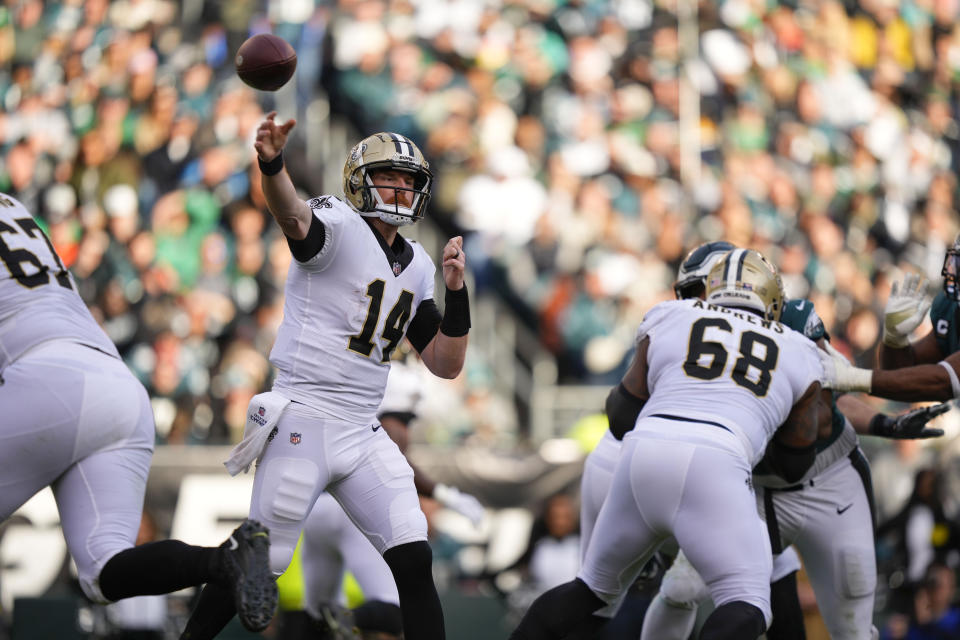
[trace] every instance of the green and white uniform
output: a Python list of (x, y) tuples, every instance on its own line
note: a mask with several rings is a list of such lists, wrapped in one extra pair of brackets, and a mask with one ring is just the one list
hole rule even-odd
[[(801, 482), (790, 485), (780, 478), (765, 473), (761, 464), (753, 471), (759, 510), (767, 523), (774, 553), (794, 544), (804, 561), (825, 622), (833, 640), (869, 640), (872, 636), (872, 620), (876, 577), (872, 486), (868, 464), (858, 446), (857, 435), (849, 421), (841, 414), (833, 401), (833, 427), (829, 437), (817, 443), (817, 460)], [(809, 300), (794, 299), (786, 302), (781, 322), (815, 341), (827, 337), (823, 324)]]
[(957, 302), (949, 298), (941, 291), (934, 299), (929, 312), (937, 344), (944, 356), (960, 351), (960, 328), (958, 328), (958, 311), (960, 307)]
[[(802, 485), (818, 475), (841, 459), (848, 457), (853, 450), (857, 448), (858, 442), (856, 433), (852, 426), (839, 410), (834, 397), (832, 404), (832, 427), (830, 436), (817, 442), (817, 457), (815, 463), (807, 472), (802, 480), (791, 485)], [(812, 302), (804, 299), (793, 299), (785, 303), (781, 321), (786, 326), (802, 333), (811, 340), (816, 342), (828, 336), (822, 321), (816, 313)], [(762, 461), (754, 470), (755, 481), (758, 485), (778, 489), (786, 488), (792, 484), (771, 473)]]
[(0, 426), (0, 524), (39, 491), (50, 485), (57, 502), (62, 529), (84, 593), (94, 602), (106, 602), (98, 582), (101, 569), (116, 554), (135, 545), (155, 436), (154, 417), (147, 392), (124, 364), (112, 342), (96, 322), (79, 295), (74, 280), (30, 212), (16, 199), (0, 192), (0, 405), (4, 414)]

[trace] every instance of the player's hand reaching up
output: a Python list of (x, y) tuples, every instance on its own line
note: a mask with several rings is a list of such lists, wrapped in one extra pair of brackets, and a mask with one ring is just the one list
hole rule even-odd
[(924, 439), (942, 436), (945, 432), (941, 429), (926, 428), (927, 423), (934, 418), (948, 411), (952, 407), (949, 402), (943, 403), (913, 410), (896, 417), (888, 416), (882, 413), (878, 414), (870, 421), (869, 434), (894, 439)]
[(448, 241), (443, 250), (442, 257), (442, 267), (444, 279), (447, 289), (454, 290), (460, 290), (463, 286), (463, 281), (465, 265), (465, 255), (463, 251), (463, 240), (462, 236), (455, 236)]
[(917, 274), (908, 274), (901, 283), (894, 282), (885, 308), (883, 340), (884, 344), (893, 348), (903, 348), (909, 345), (909, 336), (923, 321), (932, 303), (932, 299), (926, 293), (926, 279)]
[(273, 160), (283, 149), (287, 141), (288, 135), (296, 124), (296, 119), (291, 119), (282, 124), (275, 123), (276, 111), (271, 111), (257, 129), (254, 146), (260, 159), (266, 162)]

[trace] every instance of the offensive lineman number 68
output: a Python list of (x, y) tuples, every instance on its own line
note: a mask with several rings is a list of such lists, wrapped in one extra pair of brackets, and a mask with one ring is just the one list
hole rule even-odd
[[(733, 381), (761, 398), (767, 394), (771, 380), (771, 374), (777, 365), (779, 349), (775, 341), (765, 335), (749, 330), (741, 334), (739, 349), (739, 355), (730, 374)], [(701, 318), (693, 324), (688, 346), (688, 354), (682, 367), (688, 376), (704, 380), (711, 380), (720, 377), (724, 372), (729, 353), (722, 343), (703, 339), (706, 329), (713, 327), (726, 332), (733, 332), (729, 322), (721, 318)], [(711, 358), (709, 366), (698, 364), (703, 355)], [(762, 358), (753, 352), (758, 344), (764, 347)]]

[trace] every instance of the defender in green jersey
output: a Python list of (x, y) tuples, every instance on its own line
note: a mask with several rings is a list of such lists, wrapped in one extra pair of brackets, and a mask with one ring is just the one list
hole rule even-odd
[[(942, 268), (943, 288), (931, 302), (927, 294), (927, 284), (925, 279), (915, 274), (907, 275), (902, 283), (894, 283), (885, 308), (883, 339), (879, 348), (879, 360), (882, 369), (894, 369), (922, 364), (933, 364), (960, 350), (960, 288), (957, 283), (960, 272), (960, 235), (947, 250)], [(920, 339), (911, 343), (910, 336), (923, 321), (928, 308), (933, 330)]]

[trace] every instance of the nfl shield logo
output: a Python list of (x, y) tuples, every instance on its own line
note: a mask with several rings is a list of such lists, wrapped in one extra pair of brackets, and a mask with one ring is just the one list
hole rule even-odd
[(399, 276), (402, 270), (401, 265), (399, 262), (394, 262), (392, 266), (393, 272), (395, 276)]
[(290, 432), (290, 443), (294, 445), (300, 444), (301, 440), (301, 433)]
[(258, 414), (262, 417), (265, 413), (265, 411), (264, 407), (260, 406), (259, 406), (258, 410)]

